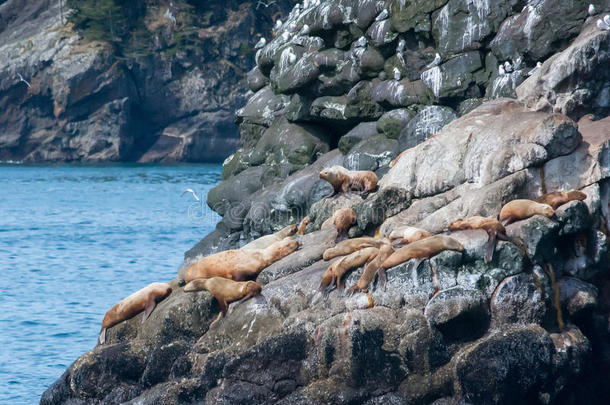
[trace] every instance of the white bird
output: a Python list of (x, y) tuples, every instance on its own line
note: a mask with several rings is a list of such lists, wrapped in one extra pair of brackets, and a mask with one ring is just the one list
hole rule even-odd
[(366, 37), (362, 36), (354, 43), (354, 47), (357, 48), (362, 48), (366, 47), (367, 43)]
[(280, 29), (282, 27), (282, 23), (281, 19), (277, 19), (275, 23), (274, 28), (276, 30)]
[(401, 78), (401, 73), (399, 69), (395, 67), (394, 66), (393, 71), (394, 80), (399, 81)]
[(266, 44), (266, 39), (263, 37), (261, 37), (254, 47), (255, 49), (259, 49), (263, 48)]
[(258, 9), (261, 5), (267, 8), (276, 3), (276, 1), (274, 0), (267, 2), (266, 2), (259, 0), (257, 4), (256, 9)]
[(602, 30), (610, 30), (610, 26), (603, 21), (602, 19), (598, 19), (597, 22), (597, 27)]
[(290, 52), (288, 56), (288, 60), (290, 64), (292, 64), (296, 62), (297, 56), (292, 52)]
[(505, 75), (506, 73), (503, 65), (500, 65), (498, 69), (498, 72), (500, 76)]
[(383, 9), (375, 19), (375, 21), (379, 21), (383, 20), (387, 18), (389, 14), (387, 9)]
[(434, 60), (429, 64), (426, 67), (426, 69), (429, 69), (437, 66), (441, 63), (442, 59), (439, 53), (436, 53)]
[(528, 72), (527, 76), (532, 76), (534, 74), (541, 68), (542, 64), (541, 62), (537, 62), (537, 64), (535, 68), (534, 68), (529, 72)]
[(515, 61), (514, 61), (513, 65), (513, 69), (516, 71), (520, 69), (522, 62), (522, 58), (520, 57)]
[(592, 4), (590, 4), (588, 8), (588, 12), (589, 16), (592, 16), (596, 14), (596, 10), (594, 5)]
[(281, 39), (285, 42), (289, 40), (290, 38), (290, 33), (286, 31), (284, 31), (281, 36)]
[(309, 25), (305, 24), (304, 24), (299, 34), (302, 35), (308, 35), (310, 33), (310, 29)]
[(200, 201), (200, 199), (199, 197), (193, 189), (189, 188), (188, 188), (181, 194), (181, 198), (184, 194), (191, 193), (193, 195), (196, 200), (196, 201)]
[(303, 9), (308, 9), (310, 5), (310, 1), (308, 0), (304, 0), (303, 3)]
[(406, 41), (403, 39), (401, 39), (398, 44), (396, 50), (397, 53), (402, 53), (404, 50), (406, 45)]
[(507, 61), (504, 64), (504, 69), (506, 73), (511, 73), (513, 70), (513, 68), (511, 64)]
[(22, 75), (19, 73), (17, 73), (18, 76), (20, 80), (20, 82), (24, 82), (27, 86), (29, 88), (31, 87), (30, 83), (24, 79)]
[(605, 15), (603, 18), (603, 20), (606, 24), (606, 25), (610, 26), (610, 13), (609, 15)]

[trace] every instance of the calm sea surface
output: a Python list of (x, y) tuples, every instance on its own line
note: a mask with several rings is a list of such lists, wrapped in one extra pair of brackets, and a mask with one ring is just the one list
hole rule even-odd
[(37, 404), (41, 394), (77, 357), (94, 347), (103, 315), (117, 301), (154, 281), (168, 281), (173, 278), (182, 262), (183, 254), (212, 229), (219, 218), (191, 195), (180, 196), (184, 188), (192, 188), (205, 200), (208, 190), (220, 181), (221, 165), (174, 166), (45, 167), (0, 166), (0, 321), (0, 404)]

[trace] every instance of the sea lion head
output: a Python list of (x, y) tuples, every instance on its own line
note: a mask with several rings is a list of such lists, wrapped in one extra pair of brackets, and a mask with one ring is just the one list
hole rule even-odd
[(245, 292), (249, 295), (255, 297), (260, 295), (262, 291), (262, 287), (257, 282), (251, 281), (247, 281), (245, 285)]
[(448, 226), (448, 230), (461, 230), (463, 225), (464, 225), (465, 221), (464, 219), (458, 219), (454, 221)]
[(288, 255), (298, 249), (299, 245), (299, 243), (291, 237), (288, 237), (274, 244), (275, 248), (279, 251), (282, 256)]
[(573, 190), (568, 192), (568, 197), (571, 201), (574, 200), (582, 201), (586, 199), (587, 197), (587, 195), (586, 194), (582, 192), (577, 190)]
[(554, 210), (550, 205), (546, 204), (540, 204), (539, 210), (540, 208), (540, 214), (548, 217), (552, 217), (554, 214)]
[(452, 250), (461, 252), (464, 251), (464, 246), (459, 242), (455, 239), (450, 237), (444, 237), (443, 239), (447, 250)]

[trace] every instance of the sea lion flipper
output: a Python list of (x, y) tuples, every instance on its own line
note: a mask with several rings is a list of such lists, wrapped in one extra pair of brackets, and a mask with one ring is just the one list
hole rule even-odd
[(491, 232), (488, 232), (488, 239), (485, 245), (484, 260), (485, 263), (489, 263), (492, 261), (495, 248), (496, 245), (497, 233), (493, 231), (489, 231)]
[(221, 311), (221, 313), (223, 317), (226, 316), (228, 307), (227, 303), (224, 299), (223, 297), (218, 296), (214, 295), (214, 296), (219, 304)]
[(107, 328), (102, 328), (101, 332), (100, 330), (100, 336), (99, 334), (98, 341), (100, 345), (101, 345), (105, 344), (106, 340), (106, 332)]
[(153, 311), (156, 306), (156, 302), (155, 302), (154, 298), (150, 298), (146, 305), (142, 319), (142, 323), (144, 323), (148, 318)]
[(219, 312), (219, 313), (215, 320), (210, 324), (209, 329), (210, 329), (220, 320), (222, 316), (222, 312)]

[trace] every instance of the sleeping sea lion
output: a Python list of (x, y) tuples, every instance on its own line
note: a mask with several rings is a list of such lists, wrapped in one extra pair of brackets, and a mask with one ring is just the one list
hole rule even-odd
[(298, 226), (296, 234), (299, 235), (305, 235), (307, 225), (308, 225), (310, 221), (310, 217), (309, 216), (305, 216), (301, 221)]
[(346, 235), (349, 229), (356, 221), (356, 215), (355, 211), (351, 208), (342, 208), (335, 211), (332, 216), (322, 223), (321, 229), (325, 229), (334, 226), (337, 230), (338, 236), (340, 237)]
[(274, 234), (266, 235), (256, 239), (242, 247), (241, 249), (249, 250), (254, 249), (264, 249), (268, 247), (274, 243), (283, 239), (291, 236), (295, 234), (297, 230), (297, 224), (294, 224), (287, 226)]
[(337, 244), (333, 247), (326, 250), (323, 254), (323, 259), (327, 261), (333, 258), (350, 254), (364, 248), (369, 247), (374, 247), (378, 248), (384, 244), (388, 241), (372, 237), (360, 237), (358, 238), (348, 239), (341, 242)]
[(350, 254), (332, 263), (327, 269), (322, 278), (320, 289), (326, 297), (335, 283), (338, 288), (342, 289), (344, 286), (342, 278), (349, 270), (360, 267), (365, 264), (370, 262), (377, 256), (379, 249), (375, 247), (367, 247)]
[(297, 250), (299, 245), (296, 241), (290, 238), (285, 238), (264, 249), (249, 249), (229, 250), (221, 252), (205, 257), (190, 265), (187, 269), (185, 275), (185, 282), (187, 283), (195, 279), (200, 278), (222, 277), (236, 281), (244, 281), (256, 278), (261, 271), (268, 266)]
[(111, 327), (123, 321), (131, 318), (144, 311), (142, 323), (148, 318), (154, 309), (157, 303), (161, 301), (171, 294), (172, 290), (168, 283), (152, 283), (147, 286), (139, 290), (120, 301), (111, 308), (105, 315), (102, 322), (102, 329), (98, 339), (100, 344), (104, 344), (106, 339), (106, 330)]
[(362, 193), (366, 193), (376, 189), (378, 180), (376, 174), (371, 171), (351, 171), (341, 166), (336, 165), (321, 171), (319, 177), (328, 182), (333, 186), (335, 194), (342, 192), (346, 193), (350, 191), (354, 191)]
[[(379, 249), (377, 256), (371, 261), (368, 264), (360, 278), (356, 284), (350, 288), (348, 294), (351, 295), (358, 291), (364, 291), (369, 285), (378, 271), (381, 265), (388, 257), (394, 253), (394, 248), (389, 244), (383, 244)], [(385, 285), (385, 280), (381, 279), (382, 275), (380, 273), (380, 278), (379, 283)], [(385, 276), (385, 273), (382, 274)]]
[(210, 324), (210, 328), (222, 317), (227, 315), (228, 304), (238, 301), (236, 305), (252, 297), (260, 296), (262, 288), (257, 282), (252, 281), (238, 282), (220, 277), (213, 277), (205, 279), (196, 279), (188, 283), (184, 288), (184, 292), (192, 292), (206, 290), (210, 292), (214, 298), (218, 301), (221, 311), (215, 321)]
[(404, 226), (394, 230), (390, 233), (389, 237), (392, 242), (398, 239), (400, 244), (411, 243), (433, 235), (431, 233), (423, 229), (418, 228), (410, 226)]
[[(463, 251), (464, 247), (456, 240), (446, 235), (434, 235), (407, 245), (397, 250), (386, 259), (380, 266), (379, 271), (380, 281), (386, 280), (385, 270), (398, 265), (412, 259), (417, 259), (416, 268), (422, 260), (432, 257), (445, 250)], [(381, 287), (385, 288), (385, 282), (383, 282)]]
[(502, 224), (498, 220), (491, 218), (487, 218), (480, 216), (474, 216), (464, 219), (458, 219), (449, 225), (448, 229), (452, 231), (471, 229), (481, 229), (486, 231), (488, 235), (488, 240), (485, 247), (484, 262), (489, 263), (493, 258), (493, 253), (495, 249), (497, 239), (508, 241), (511, 239), (506, 234), (506, 230)]
[(567, 191), (558, 191), (545, 194), (535, 200), (537, 202), (550, 205), (555, 211), (559, 206), (575, 200), (582, 201), (586, 199), (587, 195), (581, 191), (575, 190), (565, 192)]
[(523, 199), (518, 199), (509, 202), (502, 207), (500, 214), (500, 222), (505, 226), (513, 222), (529, 218), (535, 215), (542, 215), (548, 217), (552, 217), (554, 214), (554, 210), (550, 205), (536, 202), (531, 200)]

